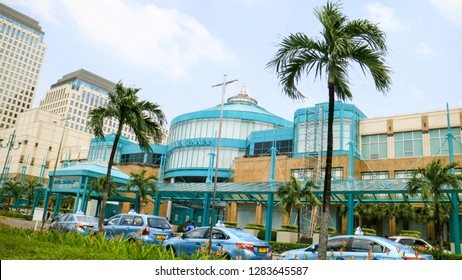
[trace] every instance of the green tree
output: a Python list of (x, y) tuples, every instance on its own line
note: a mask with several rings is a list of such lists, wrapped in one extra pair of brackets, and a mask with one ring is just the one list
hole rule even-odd
[(28, 203), (27, 204), (27, 212), (29, 212), (30, 206), (31, 201), (34, 199), (35, 195), (35, 191), (38, 189), (44, 189), (44, 186), (40, 183), (39, 183), (35, 180), (26, 180), (24, 184), (25, 191), (26, 189)]
[(1, 190), (2, 195), (6, 194), (5, 193), (10, 195), (14, 200), (13, 208), (17, 208), (19, 207), (19, 203), (22, 196), (26, 191), (25, 185), (20, 182), (13, 179), (8, 179), (7, 181), (3, 183), (3, 187)]
[(155, 181), (157, 178), (151, 175), (145, 178), (147, 170), (145, 169), (138, 173), (131, 173), (130, 175), (131, 177), (129, 181), (126, 186), (127, 190), (130, 191), (134, 188), (138, 188), (138, 195), (137, 208), (136, 210), (139, 214), (140, 210), (140, 201), (147, 202), (148, 191), (151, 190), (152, 194), (150, 195), (153, 196), (157, 193), (157, 189)]
[(452, 187), (455, 191), (461, 188), (462, 175), (455, 174), (451, 171), (459, 164), (455, 163), (444, 164), (441, 159), (435, 159), (424, 167), (419, 168), (414, 171), (410, 180), (407, 182), (406, 187), (409, 192), (409, 194), (414, 196), (420, 193), (421, 198), (424, 200), (428, 199), (433, 200), (434, 205), (435, 231), (440, 249), (443, 249), (443, 233), (441, 216), (443, 213), (440, 209), (440, 200), (444, 197), (445, 193), (442, 191), (448, 188), (446, 187)]
[(349, 87), (348, 72), (351, 68), (353, 61), (359, 65), (364, 74), (368, 71), (372, 77), (378, 90), (385, 93), (389, 90), (391, 85), (390, 70), (385, 64), (384, 56), (387, 52), (384, 33), (376, 25), (366, 20), (355, 20), (349, 21), (347, 17), (340, 12), (341, 7), (340, 3), (328, 3), (320, 9), (315, 9), (315, 14), (323, 27), (320, 37), (310, 38), (302, 33), (291, 34), (278, 45), (279, 49), (273, 59), (268, 63), (266, 67), (274, 68), (286, 95), (293, 99), (302, 99), (306, 97), (298, 90), (297, 85), (303, 74), (314, 74), (315, 78), (326, 77), (328, 90), (328, 104), (327, 147), (322, 207), (319, 257), (325, 260), (327, 245), (329, 215), (330, 209), (332, 157), (333, 151), (333, 128), (335, 97), (342, 101), (353, 98)]
[(140, 88), (130, 88), (124, 87), (120, 81), (116, 86), (113, 92), (108, 93), (109, 101), (106, 107), (97, 107), (89, 112), (90, 119), (88, 126), (97, 138), (106, 139), (103, 131), (105, 119), (111, 119), (117, 122), (118, 125), (108, 162), (108, 166), (104, 191), (100, 207), (98, 229), (102, 230), (110, 185), (111, 172), (119, 140), (122, 134), (123, 128), (127, 127), (132, 129), (135, 135), (141, 149), (146, 152), (151, 152), (150, 142), (160, 142), (163, 136), (162, 128), (166, 122), (165, 115), (158, 104), (146, 101), (139, 101), (137, 94)]
[(312, 193), (312, 188), (320, 188), (315, 185), (314, 181), (307, 181), (303, 187), (301, 182), (297, 179), (292, 176), (289, 182), (282, 186), (277, 190), (276, 194), (281, 200), (281, 206), (285, 213), (289, 216), (289, 221), (294, 208), (296, 209), (297, 215), (297, 225), (298, 231), (297, 240), (300, 241), (301, 219), (301, 209), (307, 202), (313, 206), (316, 205), (321, 205), (321, 203), (317, 197)]
[[(104, 175), (99, 177), (95, 180), (91, 181), (86, 195), (88, 200), (92, 197), (97, 197), (98, 203), (99, 205), (101, 201), (104, 194), (104, 192), (107, 176)], [(116, 183), (111, 179), (110, 181), (110, 185), (108, 193), (108, 198), (112, 197), (114, 195), (119, 195)]]

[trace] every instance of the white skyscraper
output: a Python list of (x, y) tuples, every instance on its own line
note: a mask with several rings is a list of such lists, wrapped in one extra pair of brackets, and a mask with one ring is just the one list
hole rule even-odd
[(46, 46), (43, 41), (44, 33), (39, 25), (37, 21), (3, 4), (0, 4), (0, 129), (4, 129), (15, 126), (19, 114), (30, 109), (33, 103), (46, 51)]

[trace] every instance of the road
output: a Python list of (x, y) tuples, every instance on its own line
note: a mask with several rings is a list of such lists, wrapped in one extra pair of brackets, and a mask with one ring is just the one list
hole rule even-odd
[[(0, 216), (0, 223), (15, 227), (17, 227), (25, 229), (31, 229), (40, 230), (41, 228), (42, 222), (25, 220), (23, 219), (12, 218), (10, 217)], [(45, 231), (49, 229), (50, 222), (46, 222), (44, 226)]]

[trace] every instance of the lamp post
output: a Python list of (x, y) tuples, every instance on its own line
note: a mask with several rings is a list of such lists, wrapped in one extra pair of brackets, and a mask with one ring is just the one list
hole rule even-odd
[(53, 171), (53, 175), (52, 179), (49, 175), (50, 180), (49, 183), (49, 187), (45, 192), (44, 204), (43, 208), (44, 208), (42, 216), (42, 222), (41, 229), (43, 232), (43, 229), (48, 211), (47, 211), (49, 200), (50, 195), (51, 195), (53, 184), (55, 179), (55, 175), (57, 167), (59, 160), (60, 153), (62, 146), (64, 136), (66, 127), (66, 121), (72, 117), (68, 116), (65, 118), (60, 120), (64, 121), (63, 128), (59, 145), (57, 153), (57, 158), (56, 158), (54, 167)]
[(1, 144), (3, 141), (3, 139), (0, 139), (0, 143), (0, 147), (4, 148), (8, 148), (2, 172), (0, 181), (2, 184), (5, 176), (5, 171), (6, 169), (9, 156), (12, 149), (15, 150), (19, 149), (22, 143), (21, 141), (17, 141), (17, 145), (18, 146), (14, 147), (15, 143), (16, 134), (14, 129), (12, 135), (10, 135), (8, 142), (4, 145)]
[(226, 85), (237, 81), (237, 79), (229, 81), (226, 81), (227, 76), (225, 73), (223, 83), (218, 84), (211, 86), (213, 87), (222, 86), (222, 94), (220, 114), (219, 123), (219, 127), (217, 143), (216, 162), (213, 190), (212, 204), (211, 209), (210, 225), (209, 236), (209, 253), (211, 253), (212, 240), (213, 222), (213, 218), (215, 207), (216, 196), (217, 188), (217, 184), (219, 164), (219, 159), (220, 143), (222, 130), (222, 126), (224, 106), (224, 101), (226, 89)]

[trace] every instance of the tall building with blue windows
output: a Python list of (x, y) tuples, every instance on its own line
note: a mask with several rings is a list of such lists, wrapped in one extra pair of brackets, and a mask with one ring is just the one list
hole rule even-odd
[(45, 34), (40, 27), (39, 22), (5, 5), (0, 3), (0, 129), (6, 129), (15, 126), (19, 114), (30, 109), (33, 103), (36, 94), (37, 86), (44, 60), (45, 54), (47, 49), (43, 39)]
[[(49, 88), (51, 89), (46, 92), (46, 96), (40, 101), (39, 109), (50, 112), (65, 118), (70, 118), (66, 124), (66, 128), (88, 134), (91, 138), (91, 133), (87, 127), (89, 119), (88, 113), (93, 109), (97, 107), (103, 107), (107, 106), (108, 100), (108, 93), (114, 90), (116, 84), (115, 83), (90, 72), (84, 69), (81, 69), (65, 75)], [(109, 134), (116, 133), (118, 126), (118, 121), (110, 119), (105, 121), (103, 130), (105, 134)], [(124, 127), (122, 135), (131, 141), (136, 141), (134, 133), (130, 128)]]

